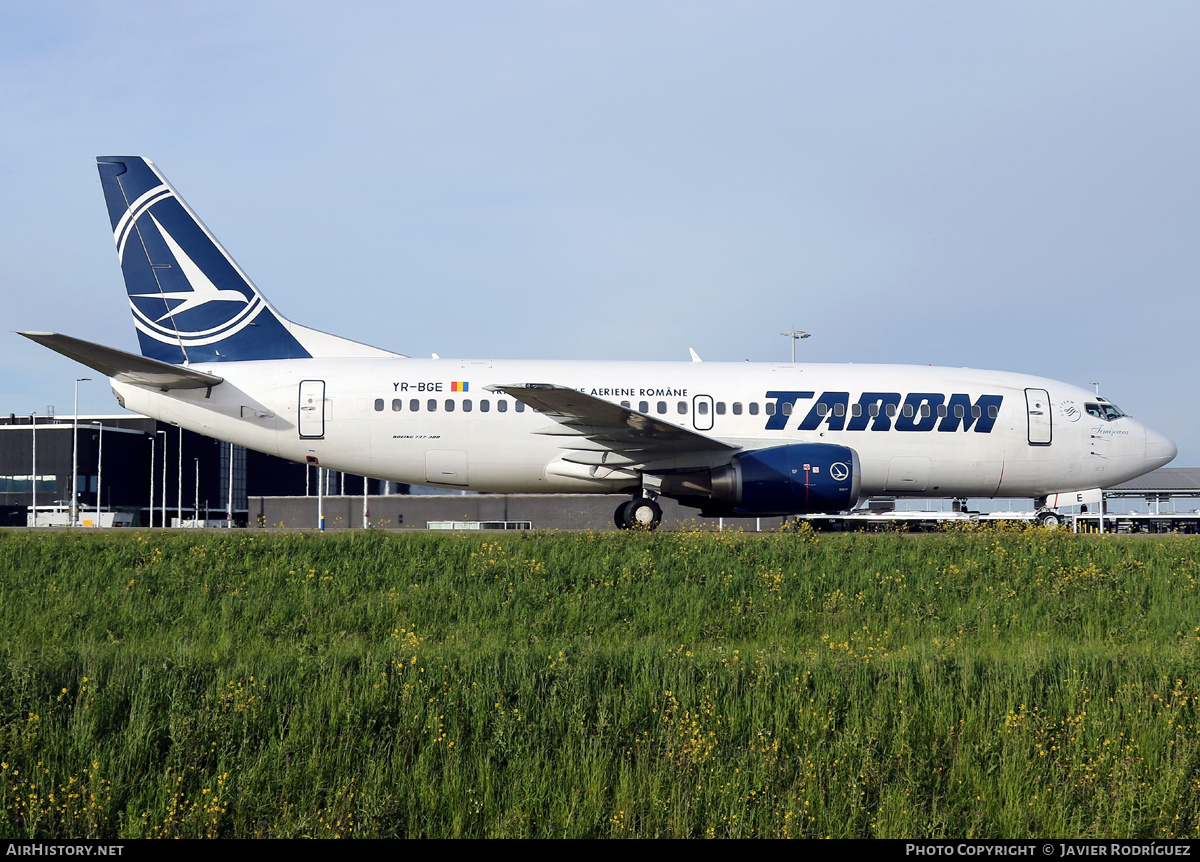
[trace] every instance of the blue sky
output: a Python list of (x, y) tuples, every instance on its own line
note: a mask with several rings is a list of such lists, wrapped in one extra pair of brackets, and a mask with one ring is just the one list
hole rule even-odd
[[(1200, 463), (1191, 352), (1199, 304), (1200, 153), (1200, 5), (1194, 3), (490, 2), (52, 3), (0, 5), (0, 174), (6, 206), (0, 208), (0, 288), (5, 296), (0, 411), (69, 410), (78, 366), (10, 332), (44, 328), (135, 351), (136, 344), (94, 165), (95, 155), (142, 154), (154, 160), (270, 299), (296, 321), (412, 355), (506, 358), (687, 359), (690, 346), (708, 360), (785, 360), (791, 348), (779, 332), (794, 325), (812, 332), (798, 356), (815, 361), (893, 362), (1003, 368), (1089, 385), (1180, 444), (1176, 467)], [(100, 381), (80, 387), (81, 410), (109, 413), (116, 403)]]

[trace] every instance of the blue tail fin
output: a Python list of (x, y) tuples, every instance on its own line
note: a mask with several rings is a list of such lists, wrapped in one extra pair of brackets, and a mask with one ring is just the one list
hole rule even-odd
[(142, 355), (174, 364), (199, 362), (302, 358), (317, 356), (393, 356), (397, 355), (298, 326), (285, 318), (274, 309), (151, 161), (143, 157), (98, 157), (98, 167)]
[(264, 298), (151, 162), (140, 157), (100, 157), (98, 167), (143, 356), (174, 363), (221, 360), (294, 358), (311, 356), (291, 334)]

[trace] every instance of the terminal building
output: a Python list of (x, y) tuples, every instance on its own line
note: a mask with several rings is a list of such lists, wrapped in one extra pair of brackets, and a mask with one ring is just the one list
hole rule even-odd
[[(69, 523), (72, 465), (77, 478), (79, 523), (155, 526), (181, 521), (231, 522), (238, 527), (249, 524), (249, 496), (301, 497), (317, 493), (318, 469), (222, 442), (135, 414), (72, 416), (9, 416), (0, 418), (0, 526), (24, 526), (32, 522), (30, 508), (36, 506), (39, 526)], [(324, 470), (329, 493), (364, 493), (364, 478)], [(379, 496), (407, 492), (407, 486), (369, 479), (365, 490)]]
[[(0, 416), (0, 527), (32, 525), (31, 507), (36, 506), (39, 527), (70, 524), (72, 463), (77, 480), (77, 521), (83, 526), (244, 526), (264, 528), (316, 528), (322, 517), (326, 528), (445, 529), (613, 529), (613, 510), (628, 499), (626, 495), (505, 495), (439, 491), (323, 470), (225, 443), (138, 415)], [(1200, 468), (1165, 468), (1105, 491), (1106, 526), (1125, 532), (1200, 532)], [(902, 523), (915, 530), (989, 511), (994, 518), (1032, 514), (1033, 500), (951, 500), (875, 498), (858, 514), (813, 520), (820, 529), (848, 529)], [(782, 525), (787, 518), (700, 519), (694, 511), (663, 498), (663, 528), (772, 530)], [(1059, 511), (1098, 524), (1097, 515), (1078, 506)]]

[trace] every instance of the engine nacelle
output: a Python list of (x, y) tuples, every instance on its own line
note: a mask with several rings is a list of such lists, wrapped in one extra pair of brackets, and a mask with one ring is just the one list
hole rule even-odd
[(861, 477), (857, 453), (847, 446), (819, 444), (794, 444), (747, 452), (734, 456), (730, 464), (700, 473), (663, 476), (662, 493), (701, 508), (703, 515), (734, 515), (753, 516), (796, 515), (839, 512), (851, 509), (858, 499)]

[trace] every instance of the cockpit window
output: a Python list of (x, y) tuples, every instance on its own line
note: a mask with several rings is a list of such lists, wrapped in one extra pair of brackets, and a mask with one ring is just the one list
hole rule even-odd
[(1112, 421), (1127, 415), (1115, 405), (1111, 403), (1090, 403), (1085, 403), (1085, 409), (1088, 415), (1107, 421)]

